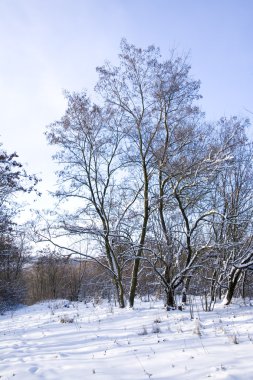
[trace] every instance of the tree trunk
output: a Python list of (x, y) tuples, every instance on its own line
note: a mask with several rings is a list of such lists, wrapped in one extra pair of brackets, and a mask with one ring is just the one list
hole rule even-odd
[(216, 280), (217, 276), (217, 272), (216, 269), (215, 269), (212, 276), (211, 283), (210, 291), (211, 301), (214, 302), (215, 302), (216, 294), (216, 286), (217, 282)]
[(247, 271), (245, 271), (243, 275), (242, 286), (242, 298), (245, 299), (246, 297), (246, 285)]
[(237, 268), (233, 268), (230, 273), (229, 278), (228, 284), (228, 288), (224, 299), (223, 302), (224, 305), (228, 305), (231, 303), (236, 287), (241, 275), (242, 271), (242, 269)]
[(121, 308), (125, 308), (125, 306), (124, 291), (121, 280), (118, 281), (117, 291), (118, 295), (118, 299), (119, 307)]
[(166, 292), (166, 306), (168, 310), (172, 308), (173, 310), (175, 307), (175, 303), (174, 288), (173, 290), (170, 286)]
[(175, 300), (174, 291), (174, 287), (171, 286), (170, 269), (171, 268), (167, 265), (165, 270), (164, 277), (166, 281), (167, 285), (166, 294), (166, 305), (167, 309), (174, 308), (175, 306)]
[[(116, 288), (117, 300), (120, 308), (124, 308), (125, 306), (124, 294), (124, 290), (122, 282), (121, 271), (119, 264), (111, 248), (111, 247), (108, 235), (106, 235), (105, 238), (105, 248), (107, 257), (111, 270), (115, 273), (113, 279), (113, 284), (114, 282)], [(104, 225), (104, 229), (107, 230), (107, 227), (104, 220), (103, 221)]]
[(181, 298), (182, 304), (186, 304), (187, 302), (187, 295), (185, 287), (182, 292), (182, 300)]
[(131, 282), (129, 297), (129, 306), (132, 307), (133, 307), (136, 293), (137, 283), (138, 274), (139, 268), (139, 259), (135, 259), (132, 273)]
[(149, 216), (149, 202), (148, 198), (149, 190), (149, 186), (148, 188), (149, 183), (147, 169), (145, 162), (143, 158), (143, 165), (144, 187), (144, 216), (143, 220), (141, 236), (140, 241), (139, 248), (137, 252), (137, 257), (134, 261), (132, 274), (131, 281), (129, 297), (129, 307), (133, 307), (136, 294), (136, 292), (138, 281), (138, 275), (140, 262), (140, 258), (143, 254), (143, 248), (145, 241), (146, 235)]

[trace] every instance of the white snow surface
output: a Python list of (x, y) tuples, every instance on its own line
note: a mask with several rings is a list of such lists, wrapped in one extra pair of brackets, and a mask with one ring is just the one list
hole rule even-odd
[(217, 303), (213, 312), (204, 312), (197, 301), (194, 306), (194, 316), (192, 320), (188, 306), (184, 310), (167, 311), (160, 301), (144, 302), (138, 301), (133, 309), (120, 309), (107, 303), (97, 304), (56, 300), (23, 307), (0, 316), (0, 379), (49, 380), (94, 380), (139, 380), (150, 379), (154, 380), (215, 379), (231, 379), (253, 380), (253, 306), (247, 303), (238, 300), (228, 307)]

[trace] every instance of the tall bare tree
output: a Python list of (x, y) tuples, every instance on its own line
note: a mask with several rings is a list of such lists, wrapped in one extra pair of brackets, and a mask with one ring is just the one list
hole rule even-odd
[(235, 289), (244, 271), (252, 264), (253, 256), (252, 235), (253, 231), (252, 228), (253, 206), (252, 198), (253, 178), (252, 162), (253, 154), (252, 145), (249, 141), (246, 134), (246, 130), (249, 125), (249, 121), (235, 117), (227, 119), (223, 117), (219, 123), (219, 139), (223, 145), (229, 144), (231, 158), (220, 172), (214, 184), (214, 205), (219, 211), (220, 217), (216, 217), (212, 224), (215, 240), (217, 244), (217, 265), (215, 269), (218, 284), (223, 288), (227, 289), (224, 301), (227, 305), (231, 302)]
[(189, 75), (190, 66), (186, 63), (185, 59), (172, 56), (169, 60), (162, 62), (159, 49), (151, 46), (146, 49), (140, 49), (130, 44), (126, 40), (122, 40), (119, 66), (114, 66), (108, 63), (97, 69), (100, 76), (97, 89), (105, 101), (121, 116), (123, 130), (126, 136), (125, 141), (125, 152), (124, 159), (131, 171), (136, 173), (135, 177), (139, 179), (138, 193), (136, 197), (141, 216), (139, 227), (139, 235), (136, 234), (135, 243), (136, 247), (129, 298), (130, 306), (133, 306), (136, 292), (140, 261), (143, 256), (152, 206), (151, 191), (155, 167), (154, 151), (163, 144), (168, 145), (169, 141), (170, 130), (187, 118), (199, 110), (193, 106), (195, 100), (199, 98), (199, 82), (191, 79)]
[[(119, 223), (121, 207), (119, 184), (121, 180), (120, 173), (125, 164), (120, 161), (122, 146), (123, 133), (120, 127), (121, 121), (109, 107), (100, 108), (91, 104), (85, 93), (80, 94), (67, 94), (68, 107), (64, 116), (61, 120), (49, 126), (47, 136), (49, 143), (60, 148), (54, 158), (64, 166), (59, 173), (60, 188), (56, 195), (62, 200), (70, 200), (71, 212), (60, 218), (57, 228), (72, 237), (77, 238), (78, 242), (88, 238), (95, 243), (92, 249), (96, 251), (93, 258), (106, 256), (107, 264), (100, 262), (103, 267), (110, 272), (117, 291), (119, 304), (123, 308), (125, 304), (122, 280), (122, 272), (124, 264), (124, 258), (121, 252), (117, 252), (115, 242), (119, 237)], [(83, 253), (75, 244), (68, 249), (68, 253)], [(61, 246), (54, 241), (55, 245)]]

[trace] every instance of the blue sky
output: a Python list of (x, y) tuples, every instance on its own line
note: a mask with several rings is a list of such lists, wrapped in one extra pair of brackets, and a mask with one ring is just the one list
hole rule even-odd
[(252, 117), (245, 109), (253, 110), (253, 0), (0, 0), (0, 140), (9, 151), (18, 151), (21, 162), (26, 162), (30, 172), (39, 173), (43, 179), (42, 190), (51, 189), (54, 179), (52, 172), (56, 169), (50, 158), (52, 150), (48, 147), (43, 133), (46, 125), (60, 117), (64, 113), (65, 103), (62, 93), (64, 88), (71, 91), (85, 89), (92, 91), (97, 78), (95, 68), (106, 60), (116, 62), (121, 38), (126, 37), (128, 41), (142, 47), (152, 44), (159, 46), (164, 57), (169, 56), (169, 49), (176, 48), (179, 54), (188, 53), (194, 78), (201, 79), (202, 107), (209, 119), (213, 120), (225, 115), (237, 114)]

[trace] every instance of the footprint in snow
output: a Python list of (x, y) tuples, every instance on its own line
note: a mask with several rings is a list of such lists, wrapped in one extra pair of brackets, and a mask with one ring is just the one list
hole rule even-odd
[(69, 355), (70, 354), (63, 353), (59, 353), (59, 356), (65, 358), (63, 357), (68, 357)]
[(33, 374), (37, 372), (39, 368), (37, 366), (33, 366), (29, 368), (29, 372)]

